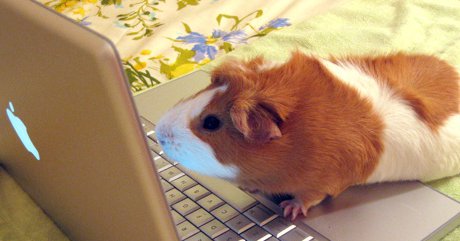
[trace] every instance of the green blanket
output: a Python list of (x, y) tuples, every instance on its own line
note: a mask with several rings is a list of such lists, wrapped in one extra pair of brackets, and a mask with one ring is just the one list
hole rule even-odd
[[(379, 1), (358, 0), (347, 2), (331, 11), (266, 36), (236, 50), (228, 55), (240, 58), (250, 58), (255, 56), (262, 55), (271, 60), (284, 60), (289, 57), (291, 51), (298, 49), (306, 53), (311, 53), (325, 57), (332, 55), (337, 56), (351, 54), (382, 54), (399, 51), (433, 54), (444, 59), (454, 65), (460, 70), (460, 1), (456, 0), (410, 1), (383, 0)], [(458, 176), (429, 183), (429, 185), (455, 199), (460, 201), (460, 177)], [(447, 241), (460, 241), (460, 229), (459, 227), (442, 240)], [(218, 65), (227, 55), (205, 66), (208, 71)]]
[(69, 241), (64, 235), (33, 201), (5, 171), (3, 168), (0, 168), (0, 241)]

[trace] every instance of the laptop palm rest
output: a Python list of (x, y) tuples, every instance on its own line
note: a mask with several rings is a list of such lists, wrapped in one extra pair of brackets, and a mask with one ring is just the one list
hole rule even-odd
[(428, 240), (437, 240), (441, 238), (454, 228), (460, 224), (460, 203), (438, 192), (419, 182), (403, 182), (399, 183), (388, 183), (354, 187), (348, 190), (333, 200), (327, 200), (317, 207), (312, 209), (307, 218), (302, 221), (323, 235), (332, 240), (350, 241), (361, 240), (371, 241), (376, 240), (398, 240), (405, 241)]

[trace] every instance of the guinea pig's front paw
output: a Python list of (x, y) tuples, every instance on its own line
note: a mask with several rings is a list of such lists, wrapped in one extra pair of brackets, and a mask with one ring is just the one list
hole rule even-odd
[(283, 215), (286, 219), (289, 216), (291, 216), (291, 220), (295, 220), (297, 216), (301, 213), (305, 216), (307, 215), (308, 210), (310, 206), (305, 204), (300, 200), (296, 198), (292, 199), (283, 201), (279, 204), (281, 206), (280, 207), (284, 209), (283, 214)]
[(283, 215), (286, 218), (290, 216), (291, 216), (291, 220), (295, 220), (298, 215), (302, 214), (306, 217), (307, 213), (309, 209), (310, 208), (320, 203), (325, 197), (325, 195), (318, 192), (309, 192), (310, 195), (306, 195), (305, 193), (298, 195), (293, 199), (283, 201), (279, 204), (281, 208), (284, 208)]

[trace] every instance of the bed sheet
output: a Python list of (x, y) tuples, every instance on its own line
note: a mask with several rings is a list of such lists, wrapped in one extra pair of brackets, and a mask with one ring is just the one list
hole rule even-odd
[(232, 51), (242, 45), (247, 44), (270, 33), (281, 29), (334, 6), (340, 0), (311, 0), (307, 1), (297, 0), (280, 1), (276, 0), (254, 1), (238, 0), (87, 0), (38, 0), (38, 1), (64, 15), (96, 31), (109, 38), (116, 46), (119, 52), (133, 92), (137, 93), (154, 86), (159, 83), (181, 76), (208, 63), (218, 57)]

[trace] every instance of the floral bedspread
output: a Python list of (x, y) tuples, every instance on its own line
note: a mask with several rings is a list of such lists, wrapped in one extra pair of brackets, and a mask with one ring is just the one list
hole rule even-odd
[(272, 32), (289, 26), (323, 10), (326, 2), (328, 8), (332, 6), (331, 1), (309, 0), (311, 1), (291, 0), (280, 1), (274, 0), (257, 1), (239, 0), (80, 0), (36, 0), (39, 2), (102, 34), (115, 43), (120, 54), (131, 88), (134, 93), (150, 88), (157, 84), (183, 75), (210, 62), (220, 56), (233, 50), (239, 46), (247, 44)]

